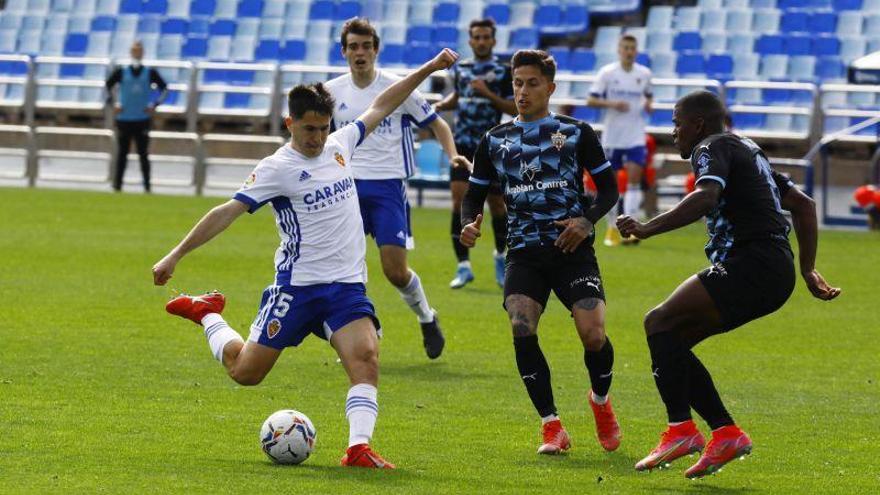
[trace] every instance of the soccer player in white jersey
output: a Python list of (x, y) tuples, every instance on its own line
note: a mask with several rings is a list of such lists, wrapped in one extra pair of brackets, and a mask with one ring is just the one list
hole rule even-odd
[[(397, 109), (384, 119), (353, 155), (351, 165), (359, 200), (361, 214), (365, 232), (372, 235), (378, 245), (383, 272), (388, 281), (396, 287), (404, 301), (415, 312), (421, 327), (425, 352), (430, 359), (436, 359), (442, 352), (445, 342), (436, 314), (429, 304), (419, 276), (407, 264), (407, 250), (414, 247), (410, 223), (410, 209), (406, 195), (406, 179), (413, 174), (414, 161), (413, 142), (413, 126), (430, 127), (450, 158), (457, 156), (451, 129), (416, 90), (411, 93)], [(327, 82), (325, 86), (335, 99), (332, 126), (340, 128), (355, 120), (378, 94), (399, 80), (399, 76), (377, 69), (375, 64), (379, 49), (379, 38), (374, 28), (366, 19), (355, 18), (346, 22), (341, 32), (342, 52), (350, 66), (350, 72)]]
[(377, 398), (379, 325), (372, 304), (365, 294), (365, 241), (350, 162), (356, 147), (390, 115), (422, 81), (435, 71), (448, 68), (459, 56), (446, 48), (432, 60), (379, 94), (370, 107), (353, 122), (330, 134), (333, 98), (320, 84), (295, 86), (288, 95), (289, 118), (284, 119), (292, 140), (259, 163), (234, 198), (208, 212), (175, 248), (152, 267), (155, 285), (164, 285), (171, 277), (179, 260), (226, 229), (244, 212), (253, 212), (268, 202), (273, 206), (281, 240), (275, 255), (276, 278), (264, 293), (247, 342), (220, 317), (226, 300), (219, 292), (195, 296), (180, 295), (166, 305), (167, 312), (189, 319), (203, 326), (209, 347), (233, 380), (242, 385), (257, 385), (271, 369), (285, 347), (296, 347), (310, 332), (328, 340), (337, 353), (351, 382), (345, 409), (350, 426), (349, 446), (341, 464), (373, 468), (394, 468), (368, 446), (378, 414)]
[[(599, 71), (590, 93), (587, 105), (605, 109), (602, 144), (615, 170), (625, 169), (627, 176), (627, 188), (623, 198), (623, 214), (636, 217), (643, 198), (641, 187), (643, 169), (646, 165), (645, 113), (652, 113), (651, 70), (635, 62), (637, 51), (637, 41), (634, 36), (625, 34), (620, 38), (618, 46), (619, 61), (602, 67)], [(606, 247), (620, 244), (620, 235), (616, 225), (617, 208), (613, 208), (606, 216), (608, 225), (604, 241)], [(624, 239), (625, 243), (638, 243), (635, 237)]]

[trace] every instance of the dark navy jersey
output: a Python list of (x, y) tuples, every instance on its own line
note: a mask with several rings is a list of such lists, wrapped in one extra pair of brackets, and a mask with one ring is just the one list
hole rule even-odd
[(493, 56), (489, 61), (477, 61), (469, 59), (460, 62), (453, 67), (455, 89), (458, 95), (458, 115), (455, 126), (455, 137), (457, 146), (473, 150), (478, 144), (484, 134), (501, 121), (502, 113), (493, 106), (491, 102), (474, 91), (471, 86), (472, 81), (478, 79), (483, 80), (491, 91), (503, 98), (511, 98), (513, 94), (511, 69), (509, 64), (501, 62), (498, 58)]
[(781, 199), (793, 184), (788, 178), (773, 170), (761, 148), (751, 140), (731, 133), (723, 133), (710, 136), (699, 143), (692, 154), (691, 162), (697, 181), (713, 180), (719, 183), (723, 188), (717, 207), (707, 215), (709, 240), (704, 248), (711, 263), (723, 262), (737, 244), (759, 239), (777, 239), (787, 242), (789, 225), (783, 214)]
[(587, 123), (565, 116), (551, 114), (541, 120), (521, 123), (518, 119), (498, 126), (486, 133), (476, 151), (471, 182), (485, 186), (498, 179), (503, 190), (508, 213), (508, 246), (511, 250), (534, 246), (552, 246), (562, 230), (553, 221), (584, 215), (583, 190), (583, 176), (585, 169), (593, 175), (610, 167), (595, 132)]

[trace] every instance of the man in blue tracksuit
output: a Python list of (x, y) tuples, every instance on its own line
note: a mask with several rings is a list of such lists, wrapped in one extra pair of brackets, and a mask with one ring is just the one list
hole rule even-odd
[[(145, 191), (150, 193), (150, 164), (148, 156), (149, 132), (152, 116), (156, 108), (167, 96), (167, 85), (156, 69), (146, 68), (142, 65), (143, 49), (141, 42), (137, 41), (131, 47), (131, 65), (117, 67), (106, 81), (108, 95), (107, 104), (113, 104), (116, 115), (117, 139), (117, 157), (113, 183), (113, 189), (120, 192), (127, 161), (127, 155), (130, 147), (131, 139), (135, 140), (136, 146), (140, 161)], [(112, 89), (119, 84), (119, 103), (114, 105)], [(152, 96), (153, 84), (160, 91), (155, 101)]]

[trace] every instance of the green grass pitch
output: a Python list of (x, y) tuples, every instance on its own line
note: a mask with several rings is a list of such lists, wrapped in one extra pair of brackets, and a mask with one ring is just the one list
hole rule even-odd
[[(15, 189), (0, 189), (0, 493), (664, 493), (739, 494), (762, 493), (877, 493), (880, 482), (877, 304), (880, 242), (875, 234), (823, 231), (817, 268), (845, 292), (829, 304), (811, 298), (801, 281), (788, 305), (773, 315), (700, 345), (696, 350), (711, 372), (734, 417), (756, 444), (752, 456), (701, 482), (684, 480), (688, 459), (663, 472), (635, 473), (632, 465), (654, 446), (664, 425), (664, 411), (652, 380), (641, 322), (643, 314), (667, 295), (681, 280), (705, 266), (703, 226), (695, 225), (630, 248), (597, 248), (609, 302), (607, 328), (617, 350), (612, 395), (624, 435), (620, 450), (606, 454), (597, 444), (585, 395), (589, 384), (572, 322), (554, 298), (540, 323), (540, 338), (552, 370), (558, 408), (574, 442), (568, 456), (538, 457), (539, 423), (516, 372), (509, 328), (491, 271), (491, 233), (473, 253), (477, 281), (459, 292), (446, 288), (454, 269), (445, 210), (415, 210), (416, 249), (410, 254), (448, 338), (443, 358), (430, 363), (424, 355), (416, 319), (381, 274), (375, 245), (369, 243), (370, 290), (384, 325), (381, 358), (380, 415), (373, 446), (400, 468), (393, 473), (338, 468), (348, 434), (343, 411), (347, 381), (331, 347), (312, 336), (299, 348), (288, 350), (261, 386), (241, 387), (232, 382), (211, 357), (199, 327), (163, 312), (172, 289), (152, 286), (150, 269), (218, 199)], [(229, 296), (225, 318), (245, 335), (264, 287), (272, 281), (272, 255), (278, 240), (270, 212), (261, 211), (236, 223), (231, 229), (184, 260), (168, 286), (193, 292), (220, 288)], [(259, 451), (258, 432), (264, 418), (282, 407), (302, 410), (313, 420), (319, 435), (314, 455), (301, 467), (276, 467)]]

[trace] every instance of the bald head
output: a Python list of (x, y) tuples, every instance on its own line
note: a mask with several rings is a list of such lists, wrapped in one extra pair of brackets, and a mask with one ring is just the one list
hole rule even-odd
[(699, 118), (703, 120), (704, 126), (709, 134), (722, 131), (724, 127), (724, 120), (726, 113), (724, 105), (718, 96), (714, 93), (704, 90), (699, 90), (690, 93), (680, 99), (676, 105), (679, 115), (689, 119)]

